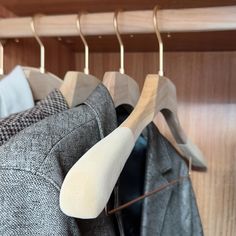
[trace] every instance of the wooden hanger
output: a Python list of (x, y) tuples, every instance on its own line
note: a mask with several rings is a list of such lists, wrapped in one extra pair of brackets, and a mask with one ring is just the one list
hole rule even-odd
[(23, 66), (22, 68), (26, 76), (30, 86), (33, 96), (34, 100), (39, 100), (43, 99), (52, 91), (57, 88), (58, 89), (59, 89), (62, 83), (62, 80), (60, 78), (53, 74), (48, 72), (44, 73), (42, 73), (39, 69), (31, 67), (25, 67)]
[(60, 88), (60, 90), (65, 98), (70, 108), (78, 105), (84, 102), (94, 90), (101, 82), (100, 80), (99, 80), (95, 77), (89, 74), (89, 50), (88, 45), (82, 33), (80, 23), (81, 14), (79, 14), (76, 19), (76, 25), (80, 36), (84, 45), (85, 49), (85, 64), (84, 73), (82, 72), (70, 71), (66, 73), (63, 84)]
[(118, 107), (119, 105), (126, 104), (130, 105), (133, 107), (135, 106), (137, 102), (140, 95), (139, 87), (136, 81), (129, 76), (125, 74), (124, 65), (124, 47), (118, 28), (118, 21), (117, 23), (118, 15), (119, 11), (115, 11), (113, 21), (115, 30), (120, 47), (120, 67), (119, 72), (114, 71), (110, 72), (106, 72), (103, 78), (103, 83), (107, 88), (113, 100), (115, 107)]
[[(193, 165), (201, 167), (206, 167), (206, 163), (200, 150), (187, 139), (180, 125), (177, 114), (177, 106), (175, 88), (172, 82), (163, 76), (163, 46), (159, 31), (157, 34), (160, 46), (159, 50), (160, 52), (160, 69), (159, 74), (151, 74), (147, 75), (141, 95), (133, 111), (127, 119), (117, 128), (111, 133), (95, 145), (80, 158), (70, 170), (66, 176), (62, 185), (60, 196), (60, 206), (63, 212), (70, 216), (78, 218), (95, 218), (102, 212), (108, 201), (119, 176), (135, 144), (135, 142), (145, 127), (154, 120), (159, 111), (162, 111), (173, 134), (180, 146), (186, 157), (189, 158)], [(157, 7), (154, 10), (154, 18), (155, 30), (158, 31), (156, 21), (156, 17)]]
[(31, 21), (30, 23), (31, 29), (35, 38), (39, 44), (40, 48), (40, 68), (26, 67), (22, 67), (23, 70), (26, 76), (30, 86), (34, 99), (35, 100), (40, 100), (46, 97), (50, 92), (56, 88), (60, 88), (61, 84), (62, 84), (62, 80), (55, 75), (47, 72), (45, 72), (45, 48), (42, 42), (36, 32), (35, 25), (35, 19), (39, 16), (34, 16)]

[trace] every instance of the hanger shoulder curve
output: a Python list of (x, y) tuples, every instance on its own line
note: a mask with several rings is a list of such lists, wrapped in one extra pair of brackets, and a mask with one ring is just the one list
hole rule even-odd
[(116, 71), (112, 71), (110, 72), (106, 72), (104, 75), (103, 79), (103, 83), (109, 91), (114, 103), (115, 107), (118, 107), (119, 105), (126, 104), (130, 105), (133, 107), (135, 107), (140, 95), (139, 87), (136, 81), (129, 76)]
[(151, 122), (153, 118), (156, 113), (157, 107), (157, 92), (159, 81), (159, 76), (153, 75), (148, 75), (145, 80), (145, 82), (139, 99), (134, 109), (127, 119), (119, 126), (124, 127), (130, 128), (134, 136), (135, 141), (136, 140), (144, 128)]
[(86, 74), (82, 72), (72, 71), (70, 71), (66, 73), (64, 80), (60, 88), (61, 93), (62, 93), (66, 100), (69, 106), (70, 107), (74, 107), (84, 102), (94, 90), (94, 89), (102, 82), (94, 76)]
[(177, 108), (177, 102), (176, 89), (174, 84), (166, 77), (162, 77), (159, 82), (158, 92), (157, 105), (158, 105), (156, 113), (160, 112), (163, 114), (173, 136), (178, 146), (185, 158), (190, 159), (191, 157), (192, 164), (197, 167), (206, 168), (207, 164), (205, 159), (202, 153), (198, 147), (194, 144), (192, 142), (187, 136), (184, 131), (181, 125), (178, 117)]
[(153, 75), (147, 75), (142, 93), (140, 98), (134, 110), (131, 114), (121, 125), (121, 126), (130, 128), (134, 135), (135, 141), (146, 126), (148, 124), (155, 119), (156, 115), (160, 112), (163, 114), (171, 131), (171, 132), (175, 139), (178, 146), (185, 158), (191, 159), (193, 165), (197, 167), (204, 168), (208, 167), (206, 161), (202, 153), (198, 147), (187, 137), (180, 123), (177, 112), (177, 104), (176, 89), (173, 83), (168, 79), (155, 74)]
[(51, 73), (41, 73), (39, 69), (30, 67), (22, 67), (23, 70), (29, 83), (34, 99), (35, 100), (39, 100), (43, 99), (54, 89), (59, 89), (62, 83), (62, 80), (55, 75)]

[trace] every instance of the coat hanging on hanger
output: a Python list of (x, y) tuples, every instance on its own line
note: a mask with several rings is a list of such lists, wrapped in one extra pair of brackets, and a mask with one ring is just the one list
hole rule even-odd
[[(72, 168), (67, 175), (62, 185), (60, 197), (60, 204), (62, 211), (71, 216), (82, 218), (93, 218), (99, 215), (104, 208), (111, 194), (117, 180), (131, 151), (134, 146), (135, 142), (144, 128), (154, 119), (158, 112), (167, 109), (171, 112), (170, 120), (167, 120), (172, 132), (175, 131), (174, 135), (175, 139), (177, 134), (181, 135), (182, 130), (179, 124), (176, 109), (176, 103), (173, 91), (174, 85), (167, 80), (163, 79), (163, 65), (162, 61), (163, 53), (163, 46), (160, 40), (160, 70), (159, 75), (147, 75), (141, 95), (138, 102), (130, 116), (115, 130), (85, 153)], [(201, 167), (206, 167), (205, 161), (199, 149), (187, 141), (184, 151), (187, 158), (192, 160), (193, 165)], [(156, 15), (157, 7), (154, 10), (154, 24), (156, 32), (158, 31), (156, 23)], [(76, 201), (76, 208), (74, 204)]]
[[(78, 221), (70, 217), (64, 215), (59, 206), (59, 191), (65, 175), (68, 171), (83, 153), (116, 128), (116, 117), (113, 103), (108, 91), (101, 83), (86, 101), (83, 105), (57, 113), (26, 128), (12, 138), (6, 143), (0, 147), (0, 167), (1, 171), (0, 178), (0, 188), (5, 190), (0, 192), (0, 199), (4, 199), (4, 204), (2, 204), (0, 214), (1, 222), (0, 235), (11, 235), (12, 231), (16, 235), (53, 235), (74, 236), (83, 235), (78, 226)], [(109, 224), (110, 219), (104, 215), (99, 218), (102, 227), (108, 235), (115, 235), (113, 225)], [(97, 225), (96, 223), (93, 232), (97, 231)]]

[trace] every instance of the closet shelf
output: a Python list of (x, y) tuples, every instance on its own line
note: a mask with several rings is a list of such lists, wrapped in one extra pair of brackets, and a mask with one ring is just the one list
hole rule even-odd
[[(224, 7), (196, 8), (188, 9), (160, 10), (158, 12), (158, 18), (159, 28), (161, 32), (188, 32), (211, 31), (236, 30), (236, 6), (226, 6)], [(55, 36), (74, 36), (78, 35), (75, 22), (77, 15), (72, 13), (71, 15), (41, 16), (36, 23), (37, 23), (37, 32), (39, 36), (46, 36), (50, 37)], [(121, 12), (118, 19), (120, 32), (123, 34), (141, 34), (152, 33), (154, 32), (152, 10), (147, 10), (143, 11), (133, 11)], [(108, 13), (94, 13), (83, 15), (81, 19), (81, 26), (85, 35), (105, 35), (114, 34), (113, 19), (114, 14), (112, 11)], [(20, 17), (16, 18), (0, 19), (0, 38), (32, 37), (30, 26), (31, 17)]]

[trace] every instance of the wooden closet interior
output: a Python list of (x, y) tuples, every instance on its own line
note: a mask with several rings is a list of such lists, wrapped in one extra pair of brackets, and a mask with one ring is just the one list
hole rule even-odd
[[(208, 164), (207, 171), (194, 171), (191, 176), (204, 229), (205, 235), (210, 236), (235, 235), (236, 231), (236, 131), (236, 1), (232, 0), (207, 0), (193, 1), (185, 0), (181, 1), (169, 0), (151, 1), (141, 0), (112, 1), (106, 0), (91, 0), (87, 1), (81, 0), (23, 0), (13, 1), (1, 0), (0, 11), (1, 18), (10, 18), (32, 16), (36, 14), (53, 15), (67, 15), (76, 14), (80, 11), (89, 13), (110, 12), (120, 9), (124, 12), (131, 11), (151, 11), (156, 4), (163, 10), (173, 9), (198, 8), (199, 16), (203, 20), (198, 30), (183, 32), (180, 29), (168, 32), (163, 30), (162, 36), (164, 44), (164, 70), (167, 77), (171, 78), (177, 89), (178, 103), (178, 112), (181, 123), (189, 137), (199, 146), (207, 160)], [(139, 33), (126, 33), (122, 35), (125, 47), (125, 62), (126, 74), (137, 80), (141, 89), (147, 74), (158, 72), (158, 42), (151, 25), (147, 32)], [(56, 35), (42, 38), (46, 48), (46, 70), (63, 78), (68, 70), (82, 70), (84, 61), (83, 46), (78, 34), (72, 35)], [(14, 24), (4, 25), (4, 21), (0, 21), (0, 38), (4, 45), (4, 68), (6, 74), (18, 64), (39, 67), (39, 48), (35, 39), (29, 35), (25, 37), (14, 37)], [(119, 46), (115, 34), (108, 33), (93, 35), (88, 30), (86, 38), (90, 49), (90, 72), (98, 78), (102, 79), (105, 72), (119, 69)], [(212, 21), (203, 11), (207, 8), (225, 6), (232, 11), (232, 17), (222, 14), (217, 14)], [(172, 141), (174, 141), (161, 114), (156, 121), (162, 133)], [(217, 29), (205, 30), (200, 30), (208, 27), (208, 22), (220, 25)], [(164, 18), (159, 28), (165, 29), (165, 22), (168, 22), (168, 17)], [(43, 20), (38, 29), (43, 32)], [(224, 24), (224, 17), (227, 17), (228, 24)], [(13, 35), (6, 36), (6, 29)], [(126, 26), (121, 24), (121, 33)], [(189, 19), (196, 16), (189, 14)], [(23, 32), (24, 27), (22, 22), (21, 28)], [(192, 22), (186, 22), (187, 27)], [(75, 26), (70, 26), (72, 31)], [(55, 25), (61, 23), (55, 21)], [(140, 26), (139, 21), (136, 28)]]

